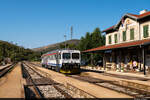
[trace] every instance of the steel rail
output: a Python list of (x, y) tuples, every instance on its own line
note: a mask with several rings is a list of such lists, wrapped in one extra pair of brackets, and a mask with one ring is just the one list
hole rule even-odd
[[(55, 89), (56, 89), (59, 93), (61, 93), (62, 95), (64, 95), (65, 98), (73, 98), (67, 93), (65, 91), (59, 88), (57, 85), (62, 85), (54, 81), (54, 80), (51, 79), (51, 78), (48, 78), (50, 81), (52, 81), (52, 83), (48, 85), (51, 85), (54, 86)], [(29, 66), (29, 65), (25, 64), (26, 66), (28, 66), (29, 68), (32, 69), (32, 71), (33, 71), (42, 77), (46, 78), (36, 71), (34, 69), (30, 67), (31, 65)], [(47, 78), (47, 77), (46, 77)]]
[[(27, 75), (29, 80), (31, 80), (32, 83), (35, 90), (38, 95), (39, 98), (44, 98), (44, 96), (40, 91), (39, 89), (34, 82), (31, 76), (28, 71), (24, 68), (24, 70)], [(22, 67), (24, 67), (24, 63), (22, 63)]]
[(15, 65), (16, 67), (16, 63), (15, 63), (11, 65), (9, 65), (9, 66), (4, 68), (0, 70), (0, 78), (7, 74)]
[[(51, 86), (52, 84), (57, 91), (58, 91), (67, 98), (72, 98), (70, 95), (56, 85), (62, 85), (56, 82), (50, 78), (47, 78), (52, 81)], [(29, 65), (25, 64), (33, 70), (33, 71), (39, 75), (41, 74), (39, 73), (32, 68), (29, 66)], [(41, 77), (43, 77), (42, 74)], [(32, 64), (31, 62), (30, 64)], [(35, 65), (34, 64), (34, 66), (35, 66)]]
[[(95, 96), (84, 91), (68, 83), (67, 84), (67, 89), (69, 85), (70, 86), (74, 88), (79, 91), (81, 91), (82, 96), (84, 94), (91, 96), (89, 97), (97, 98)], [(56, 89), (63, 95), (67, 98), (71, 98), (71, 96), (66, 93), (56, 85), (54, 85), (55, 90)], [(34, 66), (36, 66), (36, 64), (30, 63), (28, 63)], [(38, 73), (38, 72), (37, 71), (37, 73)]]
[[(99, 81), (92, 82), (90, 81), (79, 79), (79, 80), (88, 82), (99, 86), (113, 90), (119, 92), (129, 95), (134, 97), (138, 97), (139, 94), (146, 95), (146, 96), (150, 96), (149, 92), (146, 92), (146, 91), (131, 87), (121, 85), (115, 82), (110, 81), (101, 79), (98, 79)], [(107, 83), (117, 86), (121, 88), (123, 88), (127, 91), (125, 92), (121, 91), (108, 87), (97, 84), (95, 83)], [(148, 80), (148, 79), (136, 77), (130, 77), (130, 78), (125, 76), (121, 76), (123, 75), (119, 76), (114, 74), (104, 73), (103, 74), (103, 75), (110, 76), (114, 75), (113, 76), (113, 77), (116, 76), (117, 77), (121, 77), (129, 79), (135, 79), (135, 78), (139, 80)], [(131, 94), (127, 92), (128, 90), (132, 92), (136, 91), (137, 94)], [(35, 66), (36, 66), (36, 64), (30, 63), (31, 64)], [(76, 79), (78, 78), (76, 77), (72, 77)], [(95, 77), (94, 79), (96, 79)]]
[[(88, 78), (90, 77), (88, 77), (86, 81), (85, 77), (84, 79), (79, 76), (80, 77), (67, 76), (81, 81), (87, 82), (98, 86), (99, 86), (109, 89), (119, 92), (129, 95), (135, 97), (140, 97), (138, 95), (140, 94), (145, 95), (145, 93), (147, 97), (148, 96), (150, 96), (150, 94), (148, 95), (147, 95), (145, 91), (131, 87), (121, 85), (116, 82), (104, 80), (102, 79), (96, 79), (98, 80), (100, 81), (93, 81), (93, 82), (89, 79), (93, 77)], [(125, 92), (111, 88), (111, 87), (102, 86), (102, 85), (96, 83), (108, 83), (114, 85), (118, 87), (123, 88), (126, 90), (126, 92)], [(131, 94), (127, 92), (129, 90), (132, 92), (136, 91), (136, 93), (139, 93), (134, 95), (135, 94)], [(95, 79), (97, 78), (93, 78)]]
[(142, 77), (144, 78), (140, 77), (130, 76), (118, 75), (110, 73), (101, 73), (103, 74), (101, 75), (114, 77), (127, 79), (131, 80), (136, 79), (134, 80), (146, 81), (150, 80), (150, 79), (146, 78)]

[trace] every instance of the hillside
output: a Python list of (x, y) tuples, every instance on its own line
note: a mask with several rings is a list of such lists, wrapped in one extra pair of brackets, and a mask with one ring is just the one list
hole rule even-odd
[(80, 40), (76, 39), (72, 39), (72, 40), (63, 41), (63, 42), (58, 43), (45, 46), (37, 48), (31, 49), (34, 51), (39, 52), (43, 52), (52, 51), (53, 50), (62, 48), (65, 44), (66, 41), (67, 46), (68, 45), (70, 44), (74, 45), (78, 45), (78, 44)]
[(15, 61), (30, 60), (38, 60), (40, 58), (40, 54), (32, 51), (33, 50), (27, 49), (26, 49), (23, 47), (17, 46), (16, 44), (10, 43), (9, 42), (0, 40), (0, 65), (1, 63), (1, 62), (5, 60), (6, 58), (10, 58), (12, 62), (13, 60), (15, 63)]

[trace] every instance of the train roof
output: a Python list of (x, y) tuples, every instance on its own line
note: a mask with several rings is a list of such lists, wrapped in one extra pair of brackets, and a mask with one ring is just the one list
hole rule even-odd
[(58, 50), (54, 50), (46, 53), (41, 56), (42, 57), (48, 54), (55, 54), (59, 52), (66, 51), (76, 51), (80, 52), (80, 50), (76, 50), (64, 49), (56, 49)]

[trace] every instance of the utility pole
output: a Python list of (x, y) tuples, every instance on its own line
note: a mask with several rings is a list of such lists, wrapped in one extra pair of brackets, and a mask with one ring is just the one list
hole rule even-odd
[(66, 48), (66, 35), (64, 35), (65, 41), (65, 50)]
[(73, 26), (71, 26), (71, 39), (72, 41), (73, 33)]
[(146, 75), (146, 71), (145, 64), (145, 47), (142, 48), (143, 61), (144, 73), (144, 75)]

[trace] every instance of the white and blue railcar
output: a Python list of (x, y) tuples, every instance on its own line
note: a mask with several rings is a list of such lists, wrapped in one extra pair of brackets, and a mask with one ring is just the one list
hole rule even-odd
[(66, 73), (75, 73), (80, 71), (80, 63), (81, 59), (80, 52), (79, 50), (54, 50), (56, 51), (49, 52), (45, 54), (43, 54), (41, 58), (42, 58), (42, 61), (41, 62), (42, 66), (47, 68), (54, 69), (59, 72)]

